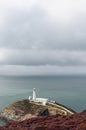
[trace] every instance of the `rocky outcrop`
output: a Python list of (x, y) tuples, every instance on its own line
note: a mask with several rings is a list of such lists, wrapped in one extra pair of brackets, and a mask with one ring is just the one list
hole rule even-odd
[(27, 99), (23, 99), (25, 100), (20, 100), (13, 103), (8, 106), (0, 112), (0, 118), (4, 120), (5, 122), (9, 122), (22, 120), (31, 118), (31, 117), (51, 115), (55, 115), (60, 114), (65, 115), (69, 114), (70, 115), (74, 113), (71, 109), (71, 111), (68, 109), (67, 108), (55, 103), (56, 104), (52, 103), (48, 103), (47, 105), (43, 105), (39, 102), (40, 103), (36, 102), (32, 102)]
[(20, 122), (18, 121), (11, 123), (8, 124), (8, 125), (1, 127), (0, 126), (0, 130), (86, 130), (86, 110), (80, 113), (78, 113), (71, 115), (59, 115), (45, 116), (41, 117), (43, 116), (39, 117), (41, 116), (36, 117), (26, 120)]
[(47, 115), (48, 112), (45, 111), (47, 111), (47, 107), (45, 106), (40, 105), (42, 104), (36, 104), (33, 102), (29, 102), (29, 100), (25, 99), (23, 100), (17, 101), (11, 104), (5, 108), (0, 112), (0, 118), (5, 121), (8, 122), (22, 120), (27, 117), (26, 116), (29, 118), (28, 119), (32, 117), (38, 116), (41, 115)]
[(47, 109), (44, 110), (39, 112), (38, 115), (39, 116), (48, 116), (49, 114), (49, 110)]

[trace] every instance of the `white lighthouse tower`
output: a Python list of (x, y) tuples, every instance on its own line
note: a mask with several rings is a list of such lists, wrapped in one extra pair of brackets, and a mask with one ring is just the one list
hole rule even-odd
[(47, 104), (49, 100), (45, 98), (36, 98), (36, 90), (37, 89), (33, 88), (33, 95), (31, 96), (29, 96), (29, 101), (35, 101), (33, 102), (43, 103), (41, 104), (46, 105)]
[(37, 89), (33, 88), (33, 99), (32, 97), (33, 101), (36, 101), (36, 90)]

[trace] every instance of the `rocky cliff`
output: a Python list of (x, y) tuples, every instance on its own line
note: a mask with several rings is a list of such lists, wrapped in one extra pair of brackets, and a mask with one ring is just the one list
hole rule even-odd
[(5, 108), (0, 112), (0, 117), (1, 119), (6, 121), (7, 122), (14, 121), (23, 120), (38, 116), (43, 116), (48, 115), (46, 116), (50, 115), (54, 115), (58, 114), (65, 115), (69, 114), (70, 115), (74, 113), (74, 111), (68, 109), (62, 106), (55, 103), (48, 103), (47, 105), (43, 105), (39, 102), (33, 102), (32, 100), (32, 102), (27, 99), (23, 99), (25, 100), (20, 100), (15, 102), (11, 104)]
[(6, 126), (0, 127), (0, 130), (86, 130), (86, 110), (80, 113), (78, 113), (71, 115), (56, 115), (39, 117), (35, 117), (27, 120), (21, 121), (20, 122), (18, 121), (11, 123), (7, 124)]

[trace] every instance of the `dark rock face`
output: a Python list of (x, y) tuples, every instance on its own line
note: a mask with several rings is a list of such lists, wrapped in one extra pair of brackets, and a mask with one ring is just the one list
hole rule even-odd
[(8, 124), (8, 125), (1, 127), (0, 126), (0, 130), (86, 130), (86, 110), (81, 113), (77, 113), (72, 115), (61, 115), (45, 116), (40, 117), (42, 116), (40, 116), (26, 120), (20, 122), (18, 121), (11, 123)]
[(44, 110), (39, 112), (38, 116), (48, 116), (49, 114), (49, 113), (48, 109), (46, 109)]

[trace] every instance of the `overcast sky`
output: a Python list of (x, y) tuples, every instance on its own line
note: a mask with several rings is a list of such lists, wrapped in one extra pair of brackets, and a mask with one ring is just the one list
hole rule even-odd
[(0, 0), (0, 75), (39, 75), (44, 74), (42, 75), (73, 74), (86, 74), (86, 0)]

